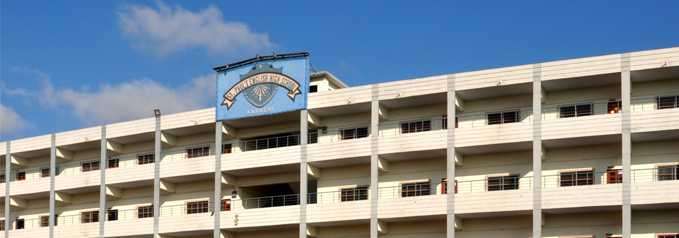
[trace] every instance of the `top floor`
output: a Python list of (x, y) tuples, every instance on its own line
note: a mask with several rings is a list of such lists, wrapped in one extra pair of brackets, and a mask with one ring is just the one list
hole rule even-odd
[[(477, 123), (489, 125), (491, 111), (501, 112), (507, 109), (518, 112), (513, 117), (520, 121), (531, 121), (533, 85), (536, 80), (541, 80), (543, 99), (543, 118), (550, 118), (565, 113), (562, 105), (573, 104), (573, 113), (577, 115), (581, 102), (588, 101), (590, 114), (605, 113), (611, 109), (616, 110), (616, 103), (620, 98), (620, 73), (627, 70), (631, 72), (632, 84), (633, 110), (645, 110), (647, 104), (654, 108), (669, 103), (661, 100), (659, 96), (679, 95), (679, 48), (670, 48), (565, 60), (468, 72), (464, 72), (352, 87), (348, 87), (328, 72), (319, 72), (312, 75), (310, 86), (315, 88), (309, 96), (309, 112), (317, 118), (330, 118), (349, 115), (369, 114), (371, 101), (375, 99), (391, 111), (399, 111), (403, 118), (417, 118), (417, 110), (425, 106), (440, 117), (445, 116), (446, 93), (451, 82), (457, 94), (456, 107), (460, 112), (460, 127), (472, 127)], [(206, 132), (214, 130), (215, 112), (213, 108), (162, 115), (161, 130), (180, 137), (195, 132)], [(106, 138), (121, 144), (152, 140), (156, 120), (151, 117), (106, 125)], [(102, 135), (100, 126), (55, 133), (55, 145), (66, 150), (86, 150), (98, 146)], [(288, 114), (269, 117), (264, 120), (241, 120), (227, 123), (234, 129), (248, 128), (253, 138), (263, 130), (273, 131), (277, 124), (289, 127), (297, 116)], [(20, 153), (27, 157), (38, 157), (51, 148), (51, 135), (42, 135), (11, 141), (11, 153)], [(4, 157), (7, 142), (0, 142), (0, 157)], [(674, 97), (673, 103), (676, 108), (678, 99)]]

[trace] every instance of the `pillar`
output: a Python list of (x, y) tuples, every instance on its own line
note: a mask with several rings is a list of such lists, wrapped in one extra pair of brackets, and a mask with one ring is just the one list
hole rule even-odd
[(99, 237), (105, 237), (105, 231), (106, 209), (106, 178), (107, 152), (107, 148), (106, 125), (101, 126), (100, 151), (100, 188), (99, 211)]
[(155, 116), (154, 146), (154, 168), (153, 207), (154, 218), (153, 227), (153, 238), (160, 238), (159, 231), (160, 202), (160, 164), (162, 156), (161, 153), (161, 142), (162, 138), (161, 129), (161, 114), (157, 109), (154, 114)]
[(543, 95), (541, 83), (542, 77), (542, 67), (540, 63), (533, 66), (533, 135), (532, 142), (533, 156), (532, 160), (533, 168), (533, 196), (532, 225), (533, 237), (542, 237), (542, 227), (543, 223), (542, 212), (542, 202), (541, 198), (542, 192), (542, 163), (543, 157), (541, 121), (542, 121), (542, 97)]
[(50, 181), (49, 216), (48, 220), (49, 224), (49, 237), (52, 238), (54, 237), (54, 230), (56, 214), (55, 193), (55, 187), (56, 165), (56, 135), (52, 133), (51, 137), (50, 162)]
[(379, 107), (378, 94), (379, 90), (377, 85), (373, 85), (372, 88), (370, 130), (371, 153), (370, 158), (370, 193), (369, 197), (371, 206), (370, 217), (370, 238), (378, 238), (378, 207), (379, 185), (378, 181), (379, 171), (378, 143), (379, 135)]
[(222, 194), (222, 184), (221, 163), (222, 145), (223, 125), (223, 121), (217, 121), (215, 127), (215, 151), (214, 186), (213, 210), (214, 218), (213, 238), (221, 238), (221, 227), (220, 218), (221, 206), (220, 206)]
[(446, 238), (455, 238), (455, 170), (456, 165), (455, 157), (456, 153), (455, 148), (455, 129), (456, 107), (455, 76), (450, 74), (447, 78), (447, 126), (448, 124), (447, 133), (447, 150), (446, 157), (447, 171), (446, 176), (448, 181), (447, 192), (446, 228)]
[(4, 213), (5, 221), (4, 219), (5, 226), (4, 237), (9, 237), (9, 231), (11, 227), (10, 204), (10, 192), (11, 170), (11, 140), (6, 142), (5, 165), (5, 209)]
[(631, 156), (631, 104), (631, 85), (630, 62), (630, 58), (629, 54), (621, 54), (621, 86), (622, 118), (621, 122), (622, 134), (622, 156), (623, 174), (622, 213), (623, 217), (622, 224), (622, 234), (624, 238), (631, 238)]
[(299, 193), (300, 208), (299, 238), (306, 238), (307, 227), (306, 220), (306, 208), (308, 195), (307, 191), (308, 187), (307, 160), (307, 152), (306, 154), (308, 139), (308, 111), (305, 109), (300, 111), (300, 166), (299, 170), (300, 182), (300, 195)]

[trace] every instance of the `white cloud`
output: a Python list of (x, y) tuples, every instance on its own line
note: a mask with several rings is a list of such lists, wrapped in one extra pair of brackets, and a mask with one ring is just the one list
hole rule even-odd
[(46, 104), (56, 107), (63, 105), (71, 109), (77, 118), (87, 124), (100, 124), (148, 117), (152, 116), (153, 109), (158, 108), (165, 114), (178, 112), (207, 107), (214, 99), (215, 88), (214, 75), (208, 75), (195, 78), (188, 84), (173, 88), (163, 85), (156, 81), (149, 79), (134, 80), (112, 85), (102, 85), (97, 90), (74, 89), (55, 89), (50, 84), (43, 86), (43, 95), (51, 95), (51, 101)]
[(213, 6), (194, 12), (185, 9), (179, 6), (171, 7), (159, 1), (156, 8), (142, 5), (128, 5), (119, 12), (119, 22), (122, 32), (132, 40), (135, 46), (152, 51), (161, 55), (165, 55), (185, 49), (203, 47), (213, 53), (234, 53), (238, 52), (249, 53), (271, 48), (273, 44), (266, 33), (259, 33), (252, 31), (248, 25), (240, 22), (230, 22), (224, 21), (222, 13), (217, 7)]
[(0, 134), (10, 134), (21, 130), (27, 127), (27, 123), (16, 111), (9, 107), (0, 104)]
[(81, 88), (71, 88), (55, 87), (49, 75), (39, 70), (31, 68), (16, 68), (15, 72), (23, 73), (37, 81), (41, 84), (39, 89), (26, 89), (22, 88), (8, 89), (8, 91), (19, 92), (41, 92), (37, 94), (28, 94), (16, 93), (15, 95), (29, 98), (38, 102), (44, 107), (73, 113), (76, 118), (85, 124), (89, 125), (102, 124), (141, 118), (153, 116), (153, 109), (158, 108), (165, 114), (203, 108), (211, 106), (215, 99), (216, 87), (215, 74), (208, 74), (194, 78), (188, 83), (174, 87), (169, 87), (151, 79), (137, 79), (114, 84), (102, 84), (95, 89)]

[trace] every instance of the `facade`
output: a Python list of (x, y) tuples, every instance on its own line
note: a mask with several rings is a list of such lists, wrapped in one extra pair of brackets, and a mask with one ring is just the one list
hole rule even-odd
[(455, 237), (618, 237), (679, 238), (679, 48), (669, 48), (451, 74), (353, 87), (349, 87), (327, 72), (311, 73), (307, 108), (268, 116), (216, 122), (215, 108), (172, 114), (9, 141), (0, 142), (2, 214), (2, 237), (20, 238), (27, 237), (295, 237), (341, 238), (347, 237), (422, 238)]

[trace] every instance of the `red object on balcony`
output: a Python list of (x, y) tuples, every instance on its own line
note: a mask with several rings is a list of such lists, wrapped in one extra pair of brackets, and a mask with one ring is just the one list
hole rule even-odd
[[(441, 194), (447, 194), (447, 178), (443, 178), (441, 181)], [(458, 185), (456, 180), (455, 182), (454, 193), (457, 194), (458, 192)]]
[(606, 173), (607, 179), (607, 184), (613, 184), (622, 183), (623, 175), (622, 170), (620, 169), (615, 169), (609, 168)]

